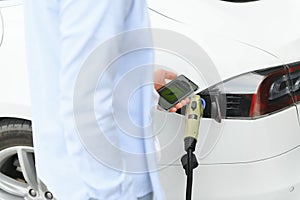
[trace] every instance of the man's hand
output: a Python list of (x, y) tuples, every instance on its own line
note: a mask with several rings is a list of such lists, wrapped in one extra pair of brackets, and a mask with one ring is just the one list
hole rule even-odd
[[(159, 69), (154, 72), (154, 86), (156, 90), (158, 90), (163, 86), (166, 84), (166, 80), (172, 80), (176, 78), (177, 76), (176, 74), (170, 71), (168, 71), (161, 69)], [(179, 109), (186, 105), (189, 101), (188, 97), (177, 104), (172, 108), (168, 111), (171, 112), (175, 112)]]

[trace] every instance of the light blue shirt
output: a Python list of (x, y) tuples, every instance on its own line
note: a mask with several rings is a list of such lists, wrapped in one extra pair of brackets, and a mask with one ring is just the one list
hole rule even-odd
[[(150, 26), (147, 8), (145, 0), (86, 0), (82, 1), (68, 0), (25, 0), (25, 17), (27, 56), (30, 82), (34, 145), (37, 171), (39, 177), (58, 200), (86, 200), (91, 198), (109, 200), (136, 199), (153, 191), (157, 200), (165, 199), (159, 180), (158, 174), (153, 167), (153, 158), (141, 157), (138, 163), (130, 163), (122, 153), (142, 155), (155, 152), (152, 138), (148, 139), (141, 138), (128, 134), (124, 128), (112, 119), (117, 116), (122, 118), (122, 109), (127, 108), (127, 100), (122, 106), (122, 92), (118, 93), (116, 105), (119, 109), (114, 108), (114, 89), (119, 86), (124, 76), (136, 66), (150, 65), (153, 61), (153, 56), (150, 50), (141, 51), (120, 59), (118, 66), (113, 74), (108, 73), (99, 83), (94, 93), (86, 93), (86, 97), (94, 95), (95, 104), (94, 109), (97, 122), (104, 134), (111, 143), (121, 150), (121, 154), (113, 154), (102, 145), (103, 141), (98, 141), (92, 137), (87, 137), (90, 144), (101, 153), (107, 150), (107, 155), (122, 167), (116, 170), (97, 159), (97, 155), (90, 152), (84, 140), (81, 136), (86, 137), (83, 132), (78, 133), (78, 122), (75, 118), (81, 119), (80, 123), (85, 124), (85, 109), (74, 112), (74, 97), (76, 81), (85, 62), (96, 48), (110, 38), (122, 32)], [(151, 127), (148, 123), (150, 110), (153, 106), (153, 85), (143, 85), (130, 97), (129, 118), (139, 127), (147, 127), (146, 131), (139, 128), (141, 135), (149, 134)], [(140, 76), (132, 76), (124, 80), (131, 80), (134, 85), (152, 81), (152, 67), (142, 68)], [(131, 170), (125, 170), (136, 165), (140, 167), (136, 174)], [(146, 172), (150, 162), (152, 172)], [(126, 91), (121, 87), (118, 91)]]

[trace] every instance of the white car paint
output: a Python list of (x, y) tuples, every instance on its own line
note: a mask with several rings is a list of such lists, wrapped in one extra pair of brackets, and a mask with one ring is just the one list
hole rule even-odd
[[(194, 0), (178, 1), (166, 0), (162, 1), (156, 0), (149, 0), (149, 6), (152, 11), (152, 23), (154, 27), (172, 30), (185, 35), (198, 43), (207, 53), (214, 63), (222, 80), (225, 80), (244, 73), (264, 68), (273, 67), (300, 61), (300, 28), (296, 19), (300, 19), (300, 2), (296, 0), (269, 0), (246, 3), (232, 3), (215, 0)], [(195, 169), (194, 180), (194, 199), (213, 200), (275, 200), (288, 199), (295, 200), (300, 198), (299, 183), (300, 185), (299, 158), (300, 132), (297, 107), (292, 105), (287, 109), (256, 120), (223, 120), (220, 138), (209, 146), (202, 146), (206, 136), (216, 133), (209, 125), (218, 126), (210, 119), (203, 119), (200, 126), (200, 135), (197, 154), (201, 167)], [(162, 181), (169, 199), (184, 199), (186, 179), (179, 158), (184, 154), (182, 137), (184, 128), (184, 118), (175, 114), (158, 113), (155, 119), (160, 141), (165, 141), (161, 148), (168, 148), (177, 147), (177, 151), (162, 151), (162, 158), (159, 165), (166, 167), (161, 173)], [(196, 82), (203, 82), (193, 73), (186, 72), (186, 68), (177, 67), (178, 72), (186, 75)], [(173, 66), (171, 58), (167, 61), (158, 53), (157, 62)], [(167, 115), (168, 124), (159, 125)], [(177, 160), (170, 164), (169, 156), (175, 159), (177, 155)], [(167, 142), (169, 138), (174, 139), (171, 144)], [(205, 89), (205, 84), (200, 84), (201, 89)], [(180, 124), (179, 128), (175, 124)], [(181, 137), (176, 135), (181, 133)]]
[[(27, 70), (25, 54), (24, 24), (23, 17), (23, 7), (20, 3), (20, 1), (0, 1), (0, 5), (4, 28), (3, 33), (3, 41), (0, 48), (0, 65), (1, 69), (0, 78), (1, 82), (0, 86), (0, 90), (2, 94), (0, 100), (0, 117), (16, 117), (26, 119), (30, 119), (29, 86), (27, 74)], [(16, 3), (17, 5), (13, 6), (9, 6), (2, 4), (5, 2)]]

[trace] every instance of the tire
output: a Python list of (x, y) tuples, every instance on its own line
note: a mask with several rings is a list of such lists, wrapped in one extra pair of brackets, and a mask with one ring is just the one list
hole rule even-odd
[[(26, 146), (33, 147), (32, 136), (31, 122), (26, 120), (19, 119), (15, 119), (7, 118), (9, 119), (4, 119), (0, 121), (0, 151), (1, 151), (8, 148), (18, 146)], [(24, 178), (21, 172), (17, 170), (16, 169), (17, 155), (15, 155), (10, 157), (2, 167), (1, 165), (0, 171), (7, 175), (7, 176), (20, 180), (24, 180)]]
[(29, 200), (44, 199), (49, 200), (54, 199), (52, 193), (48, 191), (46, 186), (38, 179), (36, 172), (34, 155), (32, 137), (31, 122), (27, 120), (8, 118), (0, 121), (0, 200)]
[(8, 118), (10, 119), (4, 119), (0, 121), (0, 151), (7, 148), (17, 146), (28, 146), (32, 147), (33, 146), (32, 137), (32, 133), (31, 122), (27, 120), (18, 119), (14, 119)]

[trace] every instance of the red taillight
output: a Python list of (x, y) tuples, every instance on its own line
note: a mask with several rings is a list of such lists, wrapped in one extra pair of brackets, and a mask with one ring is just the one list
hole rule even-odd
[(295, 103), (298, 103), (300, 100), (300, 63), (289, 64), (289, 75), (291, 82), (291, 91), (292, 91)]
[(260, 84), (256, 94), (256, 98), (253, 98), (252, 101), (253, 106), (250, 117), (257, 117), (271, 113), (280, 110), (289, 106), (293, 104), (293, 100), (290, 91), (289, 85), (288, 72), (285, 67), (280, 67), (269, 70), (265, 73), (261, 71), (256, 72), (263, 74), (265, 77)]
[[(212, 115), (216, 112), (214, 107), (209, 105), (218, 100), (224, 102), (218, 102), (219, 105), (224, 107), (218, 110), (223, 110), (222, 116), (228, 118), (236, 118), (240, 119), (245, 118), (250, 118), (254, 119), (260, 117), (282, 110), (293, 105), (295, 101), (300, 101), (300, 65), (298, 65), (290, 68), (286, 66), (282, 66), (255, 71), (251, 72), (232, 78), (203, 91), (199, 94), (209, 103), (204, 114), (205, 117), (213, 117)], [(210, 91), (214, 91), (219, 90), (219, 98), (211, 98)]]

